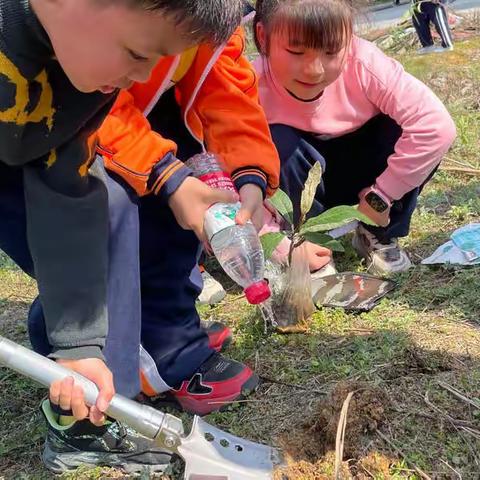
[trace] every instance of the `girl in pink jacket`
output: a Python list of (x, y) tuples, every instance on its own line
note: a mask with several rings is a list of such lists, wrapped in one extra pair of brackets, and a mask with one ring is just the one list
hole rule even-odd
[(301, 192), (309, 170), (315, 162), (320, 162), (324, 171), (322, 182), (317, 191), (313, 211), (315, 215), (328, 208), (342, 204), (356, 205), (379, 226), (360, 225), (355, 232), (353, 244), (358, 253), (367, 260), (370, 271), (380, 274), (403, 271), (411, 266), (408, 256), (398, 245), (397, 238), (408, 235), (411, 219), (419, 194), (427, 181), (431, 178), (455, 137), (455, 125), (443, 104), (428, 87), (405, 71), (400, 63), (386, 55), (371, 43), (353, 35), (353, 8), (344, 0), (257, 0), (254, 27), (256, 44), (261, 54), (255, 65), (259, 76), (260, 96), (281, 161), (281, 188), (289, 194), (298, 209)]

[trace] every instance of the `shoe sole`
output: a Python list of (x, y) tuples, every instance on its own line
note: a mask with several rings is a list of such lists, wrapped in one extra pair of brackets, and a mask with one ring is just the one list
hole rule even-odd
[[(255, 373), (241, 386), (240, 393), (233, 397), (227, 396), (227, 397), (215, 399), (215, 407), (204, 411), (194, 408), (193, 405), (198, 406), (199, 402), (190, 402), (180, 401), (173, 395), (169, 392), (167, 392), (160, 398), (148, 403), (156, 408), (169, 407), (173, 408), (179, 411), (194, 414), (201, 417), (217, 411), (222, 412), (235, 406), (239, 406), (238, 402), (246, 399), (250, 395), (256, 391), (260, 383), (260, 377)], [(213, 403), (206, 404), (210, 407)], [(219, 404), (223, 404), (222, 406), (216, 407)]]
[(104, 454), (97, 452), (76, 451), (59, 453), (52, 450), (48, 443), (46, 443), (42, 455), (43, 462), (46, 468), (56, 474), (60, 474), (74, 470), (81, 466), (104, 467), (117, 468), (128, 474), (157, 473), (163, 473), (168, 467), (170, 463), (159, 465), (149, 465), (128, 461), (120, 456), (115, 454)]
[(221, 407), (218, 411), (222, 412), (227, 410), (234, 405), (239, 407), (239, 403), (235, 403), (246, 399), (249, 396), (256, 391), (260, 383), (260, 379), (258, 375), (254, 373), (242, 386), (239, 396), (232, 400), (233, 403), (229, 403)]

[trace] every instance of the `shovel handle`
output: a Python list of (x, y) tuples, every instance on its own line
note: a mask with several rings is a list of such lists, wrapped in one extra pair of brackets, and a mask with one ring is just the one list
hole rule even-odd
[[(87, 404), (94, 405), (98, 394), (98, 389), (94, 383), (77, 373), (12, 341), (0, 336), (0, 363), (37, 382), (47, 387), (53, 382), (69, 376), (74, 378), (76, 384), (82, 386)], [(126, 424), (148, 438), (158, 441), (162, 439), (160, 434), (163, 429), (167, 433), (183, 435), (183, 427), (180, 420), (175, 417), (163, 413), (149, 406), (140, 404), (123, 396), (116, 394), (111, 401), (106, 412), (109, 416)]]

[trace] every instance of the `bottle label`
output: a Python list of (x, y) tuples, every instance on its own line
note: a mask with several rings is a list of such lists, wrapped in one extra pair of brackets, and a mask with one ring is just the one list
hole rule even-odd
[(234, 226), (236, 224), (235, 219), (236, 215), (241, 207), (241, 203), (239, 202), (234, 204), (216, 203), (209, 208), (206, 213), (204, 226), (206, 235), (209, 242), (214, 235), (226, 228)]
[(218, 172), (208, 173), (200, 176), (199, 179), (209, 186), (213, 188), (234, 191), (232, 192), (236, 192), (234, 185), (229, 175), (222, 171), (216, 171)]

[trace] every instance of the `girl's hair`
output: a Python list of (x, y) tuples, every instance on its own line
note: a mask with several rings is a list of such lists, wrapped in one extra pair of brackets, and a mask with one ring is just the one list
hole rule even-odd
[(97, 0), (98, 2), (109, 3), (118, 3), (122, 2), (128, 6), (134, 8), (140, 8), (150, 11), (160, 10), (172, 16), (179, 27), (187, 29), (187, 35), (199, 43), (204, 41), (219, 45), (226, 41), (240, 24), (245, 7), (244, 0), (121, 0)]
[[(270, 40), (272, 33), (286, 34), (290, 44), (297, 46), (332, 52), (337, 52), (349, 42), (353, 32), (353, 20), (355, 9), (350, 1), (346, 0), (256, 0), (256, 14), (253, 25), (254, 37), (257, 48), (262, 54), (268, 55)], [(260, 22), (264, 26), (266, 37), (265, 52), (261, 47), (257, 35), (257, 26)]]

